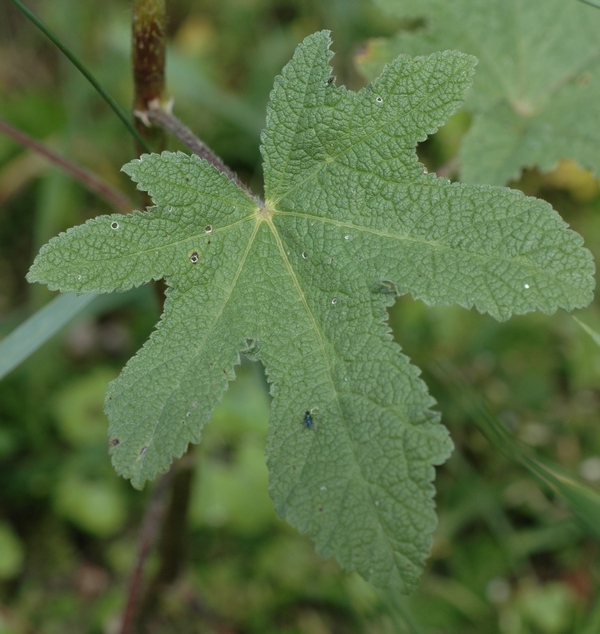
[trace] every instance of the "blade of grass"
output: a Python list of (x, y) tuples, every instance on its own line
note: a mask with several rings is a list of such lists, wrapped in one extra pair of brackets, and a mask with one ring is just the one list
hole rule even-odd
[(16, 328), (0, 342), (0, 380), (27, 358), (93, 301), (96, 297), (95, 292), (77, 296), (71, 292), (56, 297)]
[(600, 495), (592, 489), (564, 472), (562, 468), (532, 454), (529, 449), (512, 436), (490, 411), (476, 391), (464, 379), (456, 368), (436, 362), (432, 367), (432, 371), (453, 393), (457, 402), (463, 402), (465, 410), (486, 436), (506, 457), (521, 464), (539, 481), (543, 483), (564, 500), (571, 510), (586, 527), (589, 533), (600, 540)]
[(573, 318), (584, 331), (588, 333), (596, 344), (600, 347), (600, 334), (584, 323), (580, 321), (580, 320), (573, 316)]
[(129, 118), (112, 97), (107, 93), (96, 79), (77, 57), (41, 19), (40, 19), (19, 0), (10, 0), (32, 23), (44, 33), (53, 43), (73, 64), (96, 90), (116, 114), (143, 150), (150, 153), (152, 150), (138, 132)]
[(420, 624), (413, 617), (409, 609), (405, 604), (405, 600), (390, 592), (381, 591), (379, 595), (382, 601), (386, 606), (390, 617), (393, 621), (398, 633), (399, 634), (425, 634), (424, 630)]

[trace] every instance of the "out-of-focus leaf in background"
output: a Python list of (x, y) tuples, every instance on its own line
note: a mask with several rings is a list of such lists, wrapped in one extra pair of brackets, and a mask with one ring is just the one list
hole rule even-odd
[(465, 109), (473, 115), (472, 124), (462, 143), (459, 155), (462, 181), (473, 183), (503, 184), (518, 178), (523, 168), (539, 167), (543, 172), (554, 168), (560, 159), (571, 158), (600, 176), (600, 137), (597, 106), (600, 99), (600, 12), (579, 2), (558, 0), (534, 0), (511, 6), (503, 0), (376, 0), (377, 6), (394, 16), (421, 20), (413, 31), (405, 31), (390, 40), (373, 40), (358, 57), (359, 66), (370, 79), (376, 76), (382, 66), (401, 53), (424, 54), (436, 50), (455, 49), (476, 56), (479, 61), (472, 91), (467, 98)]

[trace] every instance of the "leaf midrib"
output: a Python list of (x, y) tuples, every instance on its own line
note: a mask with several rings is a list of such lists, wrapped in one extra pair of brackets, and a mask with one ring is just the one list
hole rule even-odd
[[(271, 217), (266, 220), (277, 245), (283, 262), (307, 314), (318, 341), (322, 356), (325, 363), (331, 389), (335, 399), (339, 417), (343, 424), (342, 427), (346, 434), (347, 443), (351, 449), (354, 460), (354, 473), (347, 480), (347, 488), (355, 477), (359, 477), (362, 485), (372, 502), (370, 509), (375, 516), (377, 527), (385, 536), (389, 550), (396, 556), (399, 554), (394, 546), (395, 542), (387, 530), (384, 523), (379, 517), (380, 512), (375, 504), (369, 480), (363, 472), (360, 461), (357, 456), (355, 444), (348, 429), (339, 398), (339, 393), (333, 377), (326, 346), (316, 319), (308, 303), (301, 284), (287, 255), (280, 235)], [(323, 548), (330, 542), (337, 529), (340, 520), (339, 516), (331, 528), (328, 538), (324, 543)], [(307, 466), (306, 457), (295, 482), (300, 482), (304, 480), (303, 475)], [(296, 487), (296, 484), (288, 493), (285, 501), (286, 505)], [(394, 559), (393, 567), (398, 568)], [(275, 209), (274, 215), (278, 214)]]
[[(204, 330), (205, 334), (204, 338), (195, 347), (192, 355), (187, 355), (189, 360), (185, 367), (181, 369), (177, 380), (161, 405), (160, 412), (156, 419), (153, 430), (147, 442), (147, 447), (154, 441), (154, 437), (157, 429), (161, 421), (163, 411), (173, 396), (181, 385), (181, 378), (188, 375), (187, 371), (189, 367), (197, 358), (204, 345), (212, 334), (233, 294), (236, 287), (240, 275), (245, 265), (248, 256), (261, 223), (257, 221), (253, 231), (249, 238), (245, 251), (241, 258), (230, 286), (228, 294), (220, 304), (220, 308), (215, 314), (209, 328)], [(171, 356), (162, 360), (159, 364), (154, 365), (127, 386), (129, 390), (149, 374), (153, 372), (164, 364), (172, 361), (174, 357)], [(128, 435), (128, 438), (138, 429), (140, 425), (148, 419), (150, 414), (143, 419), (137, 422)], [(178, 357), (184, 357), (183, 353), (175, 356)], [(144, 457), (141, 464), (143, 470)]]

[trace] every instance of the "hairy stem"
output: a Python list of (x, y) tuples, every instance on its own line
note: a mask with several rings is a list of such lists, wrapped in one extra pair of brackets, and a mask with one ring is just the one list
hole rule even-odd
[(174, 582), (181, 571), (185, 553), (188, 515), (195, 465), (192, 454), (194, 445), (190, 445), (186, 456), (177, 462), (172, 469), (174, 473), (169, 504), (158, 545), (160, 560), (159, 566), (154, 578), (150, 581), (140, 602), (139, 616), (141, 622), (148, 620), (160, 605), (160, 596), (165, 587)]
[[(134, 0), (133, 4), (132, 25), (132, 61), (134, 85), (134, 112), (147, 110), (151, 104), (161, 103), (164, 99), (165, 75), (165, 57), (166, 53), (165, 42), (166, 9), (165, 0)], [(164, 132), (160, 127), (149, 127), (136, 118), (135, 125), (138, 132), (156, 151), (162, 151), (165, 147), (166, 140)]]
[(210, 148), (194, 135), (193, 132), (168, 110), (151, 104), (149, 109), (143, 112), (136, 113), (141, 119), (145, 119), (161, 127), (177, 138), (193, 152), (210, 163), (234, 182), (249, 195), (253, 196), (252, 192), (248, 188), (237, 176)]
[(161, 477), (154, 491), (143, 522), (139, 540), (137, 561), (130, 580), (126, 604), (121, 624), (120, 634), (130, 634), (133, 630), (137, 612), (143, 579), (143, 572), (147, 557), (155, 542), (165, 513), (167, 496), (172, 483), (173, 475), (173, 469), (170, 472)]

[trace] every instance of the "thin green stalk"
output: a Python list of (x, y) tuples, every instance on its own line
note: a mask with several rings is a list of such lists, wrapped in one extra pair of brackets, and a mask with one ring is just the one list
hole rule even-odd
[(457, 369), (447, 364), (436, 362), (430, 365), (433, 372), (449, 389), (454, 395), (456, 402), (463, 402), (465, 410), (486, 436), (507, 458), (522, 465), (540, 482), (549, 488), (566, 502), (573, 513), (588, 530), (589, 534), (600, 540), (600, 495), (593, 489), (568, 474), (560, 467), (535, 455), (530, 449), (514, 438), (494, 416), (481, 398), (459, 373)]
[(152, 152), (150, 147), (141, 136), (125, 113), (116, 102), (102, 87), (93, 75), (67, 47), (51, 29), (19, 0), (10, 0), (30, 21), (42, 31), (73, 64), (83, 75), (112, 109), (135, 139), (145, 152)]

